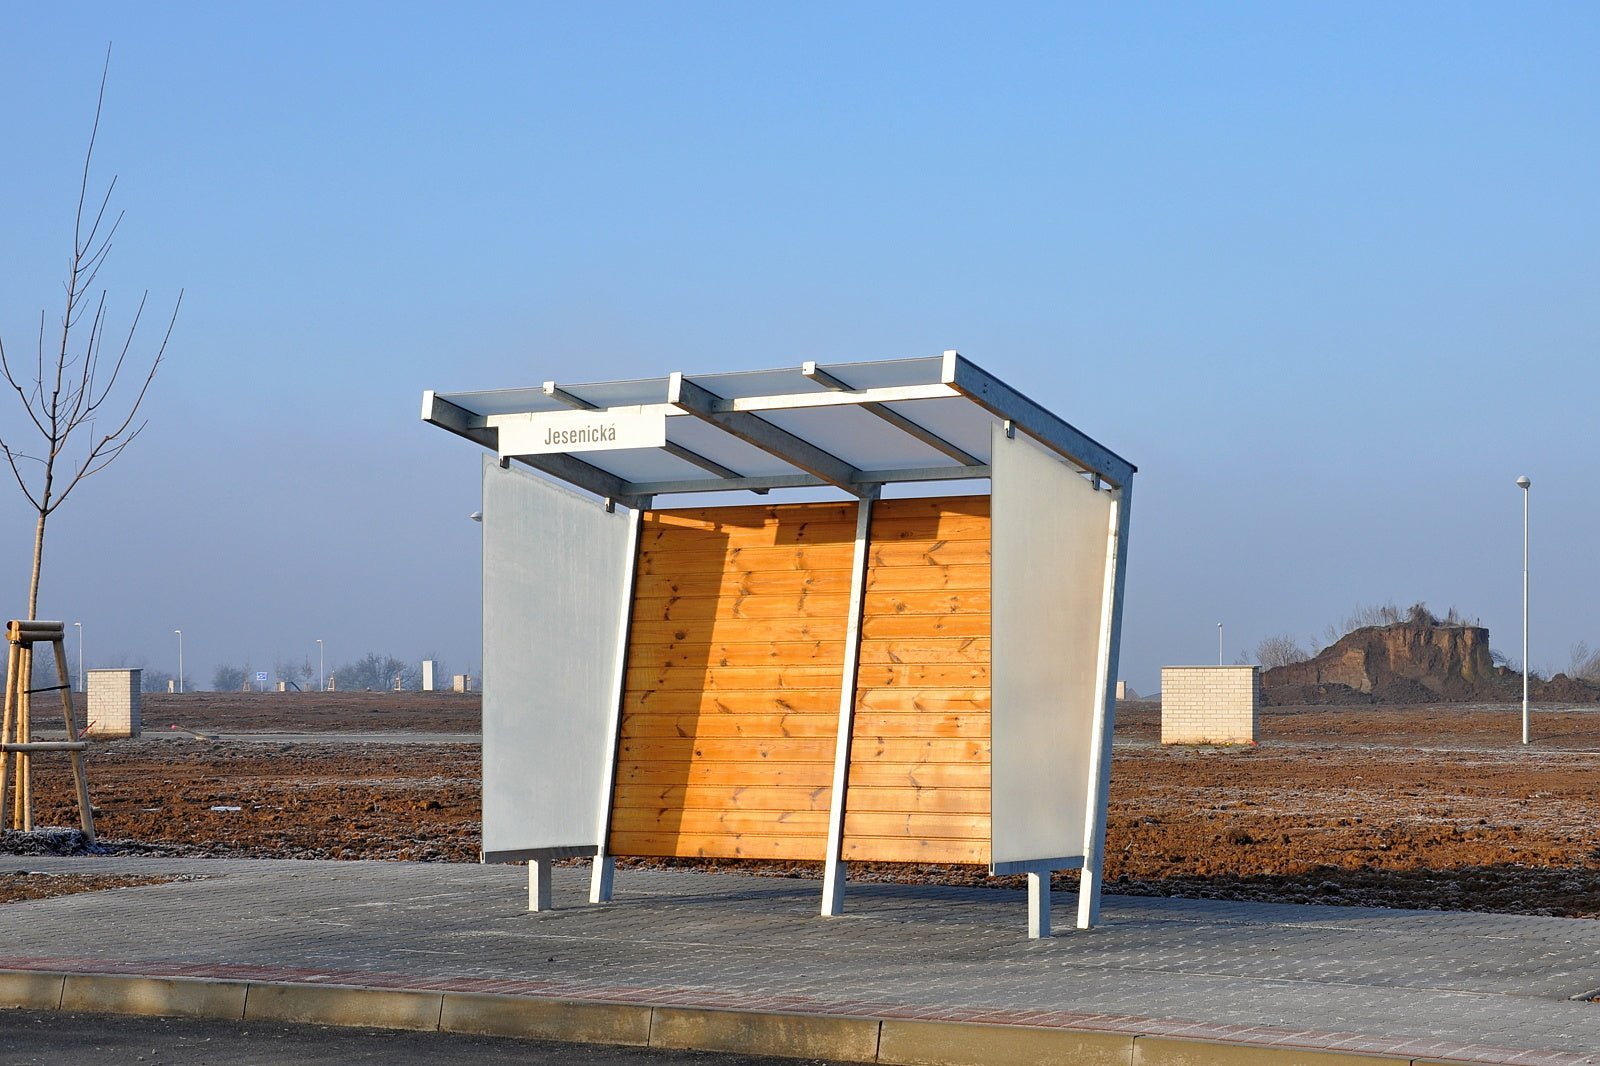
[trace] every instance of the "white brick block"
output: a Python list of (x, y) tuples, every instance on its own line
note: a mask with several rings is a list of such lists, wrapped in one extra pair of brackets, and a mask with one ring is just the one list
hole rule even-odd
[(83, 725), (90, 735), (98, 737), (138, 737), (142, 730), (142, 671), (138, 669), (97, 669), (87, 671), (87, 720)]
[(1167, 667), (1162, 669), (1162, 744), (1231, 744), (1255, 742), (1259, 716), (1259, 680), (1257, 667), (1237, 666), (1233, 667)]

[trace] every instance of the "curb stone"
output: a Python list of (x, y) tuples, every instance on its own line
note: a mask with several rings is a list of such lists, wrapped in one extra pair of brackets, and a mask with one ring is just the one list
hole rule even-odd
[(28, 1009), (281, 1022), (464, 1033), (579, 1043), (597, 1043), (916, 1066), (1012, 1066), (1050, 1062), (1113, 1066), (1444, 1066), (1461, 1060), (1354, 1054), (1341, 1051), (1073, 1029), (896, 1018), (856, 1017), (585, 1001), (513, 995), (223, 979), (0, 970), (0, 1009)]

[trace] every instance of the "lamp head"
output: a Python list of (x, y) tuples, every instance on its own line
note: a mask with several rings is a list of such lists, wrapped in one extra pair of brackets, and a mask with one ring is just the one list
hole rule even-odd
[(1527, 476), (1523, 475), (1518, 477), (1515, 483), (1526, 491), (1531, 485), (1531, 481)]

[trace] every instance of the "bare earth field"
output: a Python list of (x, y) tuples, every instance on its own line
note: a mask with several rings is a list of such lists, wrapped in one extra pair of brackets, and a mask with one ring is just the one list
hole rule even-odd
[[(1262, 711), (1262, 741), (1258, 747), (1162, 748), (1156, 706), (1134, 703), (1120, 708), (1107, 848), (1108, 888), (1112, 892), (1600, 917), (1600, 710), (1534, 708), (1534, 745), (1521, 746), (1519, 707), (1454, 705), (1269, 708)], [(418, 693), (199, 694), (145, 697), (145, 739), (97, 744), (90, 754), (90, 780), (101, 838), (131, 852), (476, 862), (479, 826), (478, 750), (474, 744), (351, 743), (357, 733), (463, 733), (477, 730), (477, 697)], [(64, 759), (38, 757), (35, 788), (41, 825), (75, 825)], [(851, 877), (992, 883), (979, 868), (854, 865)], [(0, 900), (16, 898), (13, 882), (41, 890), (39, 876), (0, 878)], [(767, 864), (745, 869), (820, 876), (815, 864)], [(327, 734), (327, 739), (274, 740), (270, 733)], [(25, 855), (0, 860), (0, 872), (26, 867)]]

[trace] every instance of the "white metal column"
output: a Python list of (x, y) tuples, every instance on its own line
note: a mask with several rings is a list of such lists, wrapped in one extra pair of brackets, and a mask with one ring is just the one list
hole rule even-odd
[(870, 545), (869, 534), (874, 499), (871, 495), (859, 500), (850, 598), (841, 681), (835, 763), (831, 795), (824, 883), (821, 910), (822, 916), (836, 916), (842, 913), (847, 868), (842, 860), (842, 839), (859, 662), (860, 632)]
[(1077, 927), (1087, 930), (1098, 920), (1104, 869), (1104, 854), (1115, 717), (1115, 683), (1119, 668), (1120, 635), (1124, 594), (1132, 479), (1119, 489), (1111, 509), (1107, 543), (1108, 563), (1106, 570), (1104, 599), (1101, 613), (1100, 658), (1093, 745), (1091, 750), (1090, 795), (1088, 799), (1084, 863), (1080, 875)]
[(1052, 870), (1047, 869), (1040, 871), (1030, 871), (1027, 875), (1029, 896), (1028, 911), (1028, 934), (1030, 939), (1047, 939), (1052, 936), (1051, 921), (1051, 888)]
[(607, 848), (619, 752), (623, 696), (625, 691), (629, 634), (638, 566), (639, 545), (643, 514), (650, 501), (644, 498), (633, 511), (628, 538), (628, 574), (624, 584), (625, 592), (619, 613), (619, 638), (617, 646), (610, 729), (611, 742), (608, 763), (602, 776), (603, 784), (598, 807), (598, 846), (592, 862), (590, 903), (606, 903), (612, 899), (615, 863)]
[(552, 887), (552, 871), (554, 858), (535, 858), (528, 860), (527, 865), (529, 877), (529, 902), (528, 909), (535, 912), (549, 910), (553, 908)]

